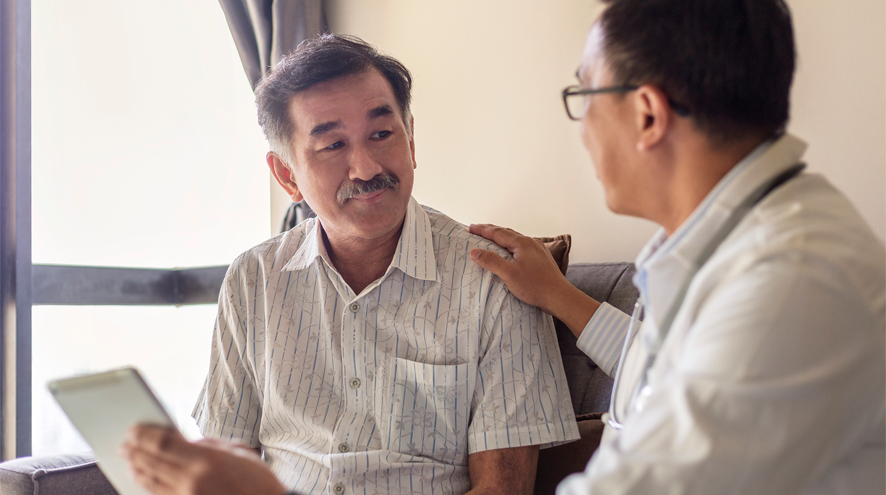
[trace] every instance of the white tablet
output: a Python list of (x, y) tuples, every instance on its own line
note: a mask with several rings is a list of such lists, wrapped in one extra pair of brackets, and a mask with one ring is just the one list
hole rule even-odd
[(99, 467), (120, 495), (149, 495), (146, 491), (136, 484), (129, 475), (127, 462), (119, 456), (118, 452), (126, 437), (127, 429), (139, 423), (147, 423), (165, 426), (175, 425), (135, 368), (122, 368), (101, 373), (56, 380), (48, 383), (48, 387), (55, 399), (94, 452)]

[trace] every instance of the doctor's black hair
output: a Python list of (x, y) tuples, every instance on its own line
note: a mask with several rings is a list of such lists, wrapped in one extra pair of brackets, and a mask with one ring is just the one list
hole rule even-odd
[(410, 112), (412, 77), (407, 68), (394, 58), (380, 53), (372, 46), (356, 36), (324, 34), (316, 38), (302, 42), (293, 52), (285, 56), (256, 86), (255, 90), (258, 121), (273, 151), (290, 163), (290, 139), (295, 129), (288, 112), (289, 101), (297, 94), (317, 84), (375, 69), (389, 82), (400, 109), (406, 130), (411, 133)]
[(617, 84), (656, 85), (674, 102), (687, 109), (697, 128), (706, 134), (713, 144), (725, 144), (749, 137), (768, 137), (783, 132), (789, 119), (789, 99), (796, 58), (792, 23), (789, 9), (783, 0), (602, 0), (608, 5), (599, 20), (603, 35), (603, 53)]

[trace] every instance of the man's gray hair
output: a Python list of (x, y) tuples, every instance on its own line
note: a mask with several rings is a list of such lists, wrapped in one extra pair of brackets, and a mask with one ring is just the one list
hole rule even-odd
[(294, 165), (291, 149), (291, 138), (295, 130), (288, 111), (289, 102), (297, 94), (319, 83), (352, 75), (375, 69), (389, 82), (399, 106), (405, 127), (410, 136), (412, 132), (410, 107), (412, 78), (407, 68), (394, 58), (381, 54), (372, 46), (357, 37), (331, 34), (324, 34), (317, 38), (302, 42), (295, 51), (283, 58), (272, 71), (259, 82), (255, 89), (258, 121), (269, 143), (270, 149), (284, 160), (290, 167)]

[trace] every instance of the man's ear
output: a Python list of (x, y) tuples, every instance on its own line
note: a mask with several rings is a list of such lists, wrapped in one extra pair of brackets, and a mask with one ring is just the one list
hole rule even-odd
[(415, 130), (414, 119), (410, 114), (410, 128), (411, 130), (409, 138), (409, 143), (411, 151), (411, 154), (413, 162), (413, 168), (415, 169), (417, 166), (415, 158), (415, 145), (414, 136)]
[(277, 154), (271, 151), (267, 153), (266, 160), (271, 172), (277, 181), (294, 202), (300, 202), (303, 198), (295, 181), (290, 168)]
[(657, 86), (643, 85), (635, 91), (634, 96), (637, 131), (638, 130), (637, 151), (646, 151), (658, 145), (665, 137), (671, 124), (670, 106), (666, 96)]

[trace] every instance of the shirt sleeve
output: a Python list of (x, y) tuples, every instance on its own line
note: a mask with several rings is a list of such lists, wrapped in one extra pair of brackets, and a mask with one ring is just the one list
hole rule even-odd
[(481, 346), (484, 350), (480, 360), (472, 404), (472, 418), (468, 430), (469, 454), (486, 450), (535, 445), (539, 445), (543, 448), (579, 439), (579, 435), (551, 317), (534, 306), (525, 305), (508, 292), (501, 281), (495, 276), (483, 317)]
[(629, 328), (631, 317), (607, 303), (603, 302), (588, 322), (577, 340), (577, 347), (586, 354), (609, 376), (613, 376), (617, 367), (625, 337)]
[(250, 367), (247, 349), (250, 338), (247, 331), (248, 325), (241, 302), (243, 291), (249, 282), (247, 271), (238, 258), (228, 271), (221, 288), (219, 299), (219, 309), (213, 333), (209, 371), (192, 413), (204, 437), (245, 444), (253, 448), (259, 447), (259, 432), (261, 413), (261, 403), (254, 377), (254, 370)]
[(609, 431), (585, 471), (569, 477), (559, 486), (558, 495), (667, 493), (694, 494), (798, 494), (846, 462), (850, 452), (874, 452), (867, 462), (880, 462), (878, 479), (857, 479), (868, 469), (846, 468), (854, 482), (880, 488), (857, 493), (883, 493), (882, 448), (882, 428), (884, 401), (884, 325), (850, 285), (827, 270), (812, 270), (789, 260), (783, 263), (762, 262), (709, 293), (681, 342), (667, 342), (658, 360), (668, 363), (650, 373), (650, 391), (642, 411), (626, 415), (620, 432)]

